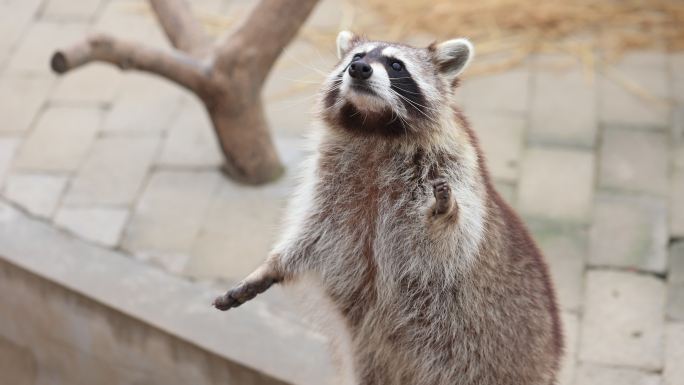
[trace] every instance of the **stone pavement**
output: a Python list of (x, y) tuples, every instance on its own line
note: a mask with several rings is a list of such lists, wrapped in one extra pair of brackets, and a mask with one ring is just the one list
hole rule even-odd
[[(161, 47), (169, 46), (141, 0), (0, 0), (0, 189), (2, 196), (24, 210), (88, 242), (120, 250), (176, 273), (197, 279), (240, 279), (264, 258), (276, 233), (283, 206), (292, 187), (294, 171), (304, 156), (303, 137), (313, 124), (312, 102), (322, 74), (332, 66), (334, 46), (323, 50), (302, 36), (285, 52), (265, 89), (268, 118), (289, 174), (276, 184), (257, 188), (238, 185), (225, 179), (218, 170), (221, 158), (212, 130), (199, 101), (165, 80), (138, 73), (123, 73), (105, 65), (92, 65), (59, 78), (48, 71), (49, 56), (55, 48), (77, 41), (86, 31), (101, 30)], [(563, 311), (568, 352), (562, 375), (562, 385), (644, 384), (684, 385), (684, 53), (670, 54), (655, 50), (629, 54), (615, 65), (587, 70), (563, 55), (537, 55), (520, 67), (503, 73), (466, 79), (458, 97), (479, 136), (501, 193), (522, 213), (550, 262)], [(244, 5), (216, 0), (193, 1), (202, 14), (244, 12)], [(340, 17), (333, 1), (324, 1), (308, 25), (339, 25)]]

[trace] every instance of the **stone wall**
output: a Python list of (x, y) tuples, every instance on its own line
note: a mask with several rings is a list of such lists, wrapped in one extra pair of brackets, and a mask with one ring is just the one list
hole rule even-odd
[(0, 258), (0, 349), (0, 384), (17, 385), (88, 385), (129, 384), (200, 385), (204, 384), (267, 385), (285, 384), (266, 375), (227, 360), (92, 300), (13, 265)]
[(219, 312), (210, 305), (213, 298), (233, 284), (191, 281), (130, 257), (126, 254), (87, 243), (28, 215), (0, 199), (0, 385), (161, 384), (201, 385), (206, 384), (260, 384), (329, 385), (336, 381), (327, 348), (327, 339), (315, 331), (290, 304), (288, 294), (278, 286), (235, 311)]

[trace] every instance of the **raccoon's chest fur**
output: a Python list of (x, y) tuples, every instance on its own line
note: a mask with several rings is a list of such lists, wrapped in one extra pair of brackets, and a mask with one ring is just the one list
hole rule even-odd
[(410, 153), (393, 153), (372, 148), (335, 148), (322, 151), (318, 167), (319, 178), (315, 197), (321, 217), (319, 232), (325, 239), (316, 251), (323, 254), (326, 261), (322, 267), (326, 290), (351, 325), (358, 326), (370, 309), (379, 306), (383, 299), (396, 295), (403, 279), (422, 279), (426, 272), (424, 264), (415, 262), (437, 256), (424, 256), (431, 251), (426, 246), (429, 242), (430, 234), (426, 226), (427, 209), (432, 192), (429, 179), (439, 172), (439, 166), (424, 158), (421, 151)]

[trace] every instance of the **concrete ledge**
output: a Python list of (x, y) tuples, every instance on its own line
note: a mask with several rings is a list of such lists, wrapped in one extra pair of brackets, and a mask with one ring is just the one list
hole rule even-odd
[[(208, 284), (190, 282), (116, 252), (90, 245), (29, 216), (4, 202), (0, 201), (0, 307), (0, 336), (16, 344), (40, 344), (40, 346), (23, 346), (40, 351), (51, 339), (41, 341), (30, 337), (31, 333), (38, 335), (39, 331), (23, 328), (32, 325), (46, 332), (52, 330), (86, 355), (92, 347), (97, 330), (116, 336), (123, 349), (134, 349), (139, 366), (148, 358), (152, 367), (171, 369), (177, 366), (153, 358), (161, 351), (134, 343), (136, 338), (146, 336), (166, 336), (178, 341), (161, 344), (174, 349), (161, 349), (162, 357), (170, 356), (183, 361), (185, 368), (178, 365), (178, 371), (191, 369), (196, 375), (189, 384), (208, 383), (247, 384), (278, 384), (283, 381), (295, 384), (331, 384), (333, 376), (324, 337), (310, 330), (292, 314), (274, 311), (267, 295), (236, 311), (220, 313), (208, 306), (217, 291)], [(218, 371), (207, 366), (206, 362), (222, 362)], [(112, 365), (124, 363), (123, 355), (112, 361)], [(98, 351), (99, 359), (106, 359), (105, 353)], [(74, 362), (72, 369), (77, 369), (79, 362)], [(163, 376), (171, 380), (175, 376)]]

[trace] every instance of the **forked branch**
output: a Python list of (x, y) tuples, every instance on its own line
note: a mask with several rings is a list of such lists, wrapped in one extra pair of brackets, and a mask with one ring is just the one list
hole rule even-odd
[(94, 61), (110, 63), (117, 66), (123, 70), (134, 69), (156, 74), (173, 81), (184, 87), (196, 92), (201, 89), (205, 81), (204, 74), (206, 70), (199, 61), (178, 51), (164, 51), (137, 43), (124, 41), (102, 34), (97, 34), (89, 37), (83, 41), (63, 50), (55, 52), (51, 61), (51, 66), (54, 71), (60, 74)]
[(55, 52), (50, 63), (54, 71), (61, 74), (94, 61), (111, 63), (122, 69), (135, 69), (160, 75), (194, 92), (202, 100), (213, 123), (225, 160), (223, 170), (234, 179), (252, 184), (266, 183), (282, 176), (283, 169), (269, 131), (260, 96), (263, 83), (279, 55), (296, 34), (319, 0), (261, 0), (246, 19), (235, 31), (218, 45), (213, 45), (199, 21), (192, 16), (190, 8), (185, 0), (149, 0), (160, 23), (175, 49), (169, 52), (99, 34), (91, 36), (71, 47)]
[(201, 56), (210, 44), (210, 40), (200, 22), (193, 16), (188, 3), (183, 0), (149, 0), (152, 8), (166, 35), (169, 39), (174, 47), (193, 56)]
[(253, 73), (257, 75), (256, 81), (260, 83), (266, 78), (271, 68), (284, 49), (295, 36), (319, 0), (261, 0), (236, 30), (228, 39), (237, 44), (222, 44), (217, 54), (219, 63), (225, 63), (230, 61), (232, 55), (247, 54), (254, 51), (254, 57), (251, 63)]

